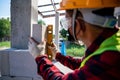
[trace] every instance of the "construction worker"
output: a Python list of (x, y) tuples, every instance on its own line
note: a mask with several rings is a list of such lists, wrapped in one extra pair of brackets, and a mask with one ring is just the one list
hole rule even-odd
[[(38, 46), (34, 41), (33, 39), (30, 39), (29, 48), (30, 53), (34, 56), (36, 61), (38, 70), (38, 74), (42, 76), (44, 80), (120, 80), (120, 31), (118, 26), (116, 25), (117, 21), (116, 17), (114, 17), (114, 13), (114, 8), (120, 6), (120, 0), (63, 0), (60, 4), (60, 9), (62, 10), (66, 10), (66, 15), (65, 17), (69, 25), (65, 25), (65, 26), (76, 41), (82, 41), (86, 47), (85, 56), (81, 59), (76, 59), (72, 57), (68, 56), (64, 56), (60, 54), (56, 47), (50, 47), (55, 56), (55, 59), (60, 62), (64, 65), (75, 71), (67, 74), (64, 74), (55, 66), (53, 64), (44, 53), (45, 51), (45, 40), (41, 45), (41, 42)], [(115, 13), (116, 14), (119, 14), (119, 10), (118, 13)]]

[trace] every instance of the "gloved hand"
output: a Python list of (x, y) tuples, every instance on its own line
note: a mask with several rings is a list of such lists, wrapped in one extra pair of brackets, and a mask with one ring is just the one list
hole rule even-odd
[(35, 58), (38, 56), (44, 55), (45, 54), (45, 50), (46, 42), (45, 41), (38, 44), (34, 39), (30, 38), (29, 41), (29, 43), (28, 47), (30, 54), (33, 54), (31, 55)]
[(48, 46), (48, 48), (51, 50), (53, 57), (54, 60), (56, 55), (59, 51), (60, 52), (56, 45), (54, 44), (56, 43), (52, 43), (52, 46)]

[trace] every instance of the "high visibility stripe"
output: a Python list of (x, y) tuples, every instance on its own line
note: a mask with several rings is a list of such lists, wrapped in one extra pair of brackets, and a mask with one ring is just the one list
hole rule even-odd
[(90, 59), (90, 57), (101, 54), (105, 51), (111, 50), (114, 51), (120, 51), (120, 29), (118, 32), (111, 37), (102, 42), (102, 43), (98, 49), (87, 57), (83, 60), (80, 66), (80, 68), (84, 66), (86, 62)]

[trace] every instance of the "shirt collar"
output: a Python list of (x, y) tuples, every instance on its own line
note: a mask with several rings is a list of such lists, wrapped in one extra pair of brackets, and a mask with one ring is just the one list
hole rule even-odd
[(113, 29), (104, 29), (102, 33), (97, 37), (95, 41), (93, 41), (93, 42), (87, 49), (85, 53), (85, 57), (86, 57), (91, 54), (96, 50), (98, 49), (100, 45), (104, 40), (108, 38), (114, 34), (119, 30), (115, 28)]

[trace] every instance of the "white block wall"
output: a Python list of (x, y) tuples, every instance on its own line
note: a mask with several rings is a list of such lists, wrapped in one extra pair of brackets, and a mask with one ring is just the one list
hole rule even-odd
[[(0, 51), (0, 76), (2, 76), (1, 80), (2, 79), (7, 80), (11, 80), (12, 77), (12, 80), (18, 80), (15, 78), (23, 78), (21, 79), (17, 79), (20, 80), (24, 80), (25, 77), (25, 80), (28, 80), (29, 78), (29, 77), (37, 80), (37, 77), (42, 78), (38, 75), (37, 74), (37, 66), (35, 61), (31, 54), (27, 51), (29, 50), (19, 49), (7, 49), (9, 50), (4, 50)], [(43, 40), (45, 36), (46, 27), (38, 24), (34, 24), (32, 25), (31, 36), (33, 37), (39, 42)], [(14, 44), (16, 44), (16, 41), (14, 41)], [(25, 44), (23, 43), (18, 43), (21, 44)]]
[(43, 80), (41, 78), (37, 78), (27, 77), (12, 77), (6, 76), (2, 76), (1, 78), (0, 76), (0, 80)]
[(29, 50), (21, 50), (10, 49), (6, 50), (0, 51), (1, 57), (1, 65), (0, 63), (1, 67), (1, 75), (4, 76), (14, 76), (12, 77), (16, 76), (29, 77), (33, 77), (31, 78), (35, 77), (39, 77), (41, 76), (37, 75), (37, 66), (35, 61), (31, 54), (27, 51)]
[(4, 76), (0, 78), (0, 80), (32, 80), (32, 78), (26, 77), (12, 77)]
[[(1, 76), (0, 80), (42, 80), (42, 77), (37, 74), (37, 66), (35, 61), (31, 54), (27, 51), (29, 50), (21, 50), (10, 49), (6, 50), (0, 51), (1, 57), (1, 65), (0, 63), (1, 67), (1, 72), (2, 78)], [(64, 66), (58, 62), (53, 62), (55, 66), (65, 74), (70, 73), (68, 72), (73, 72), (72, 70)]]

